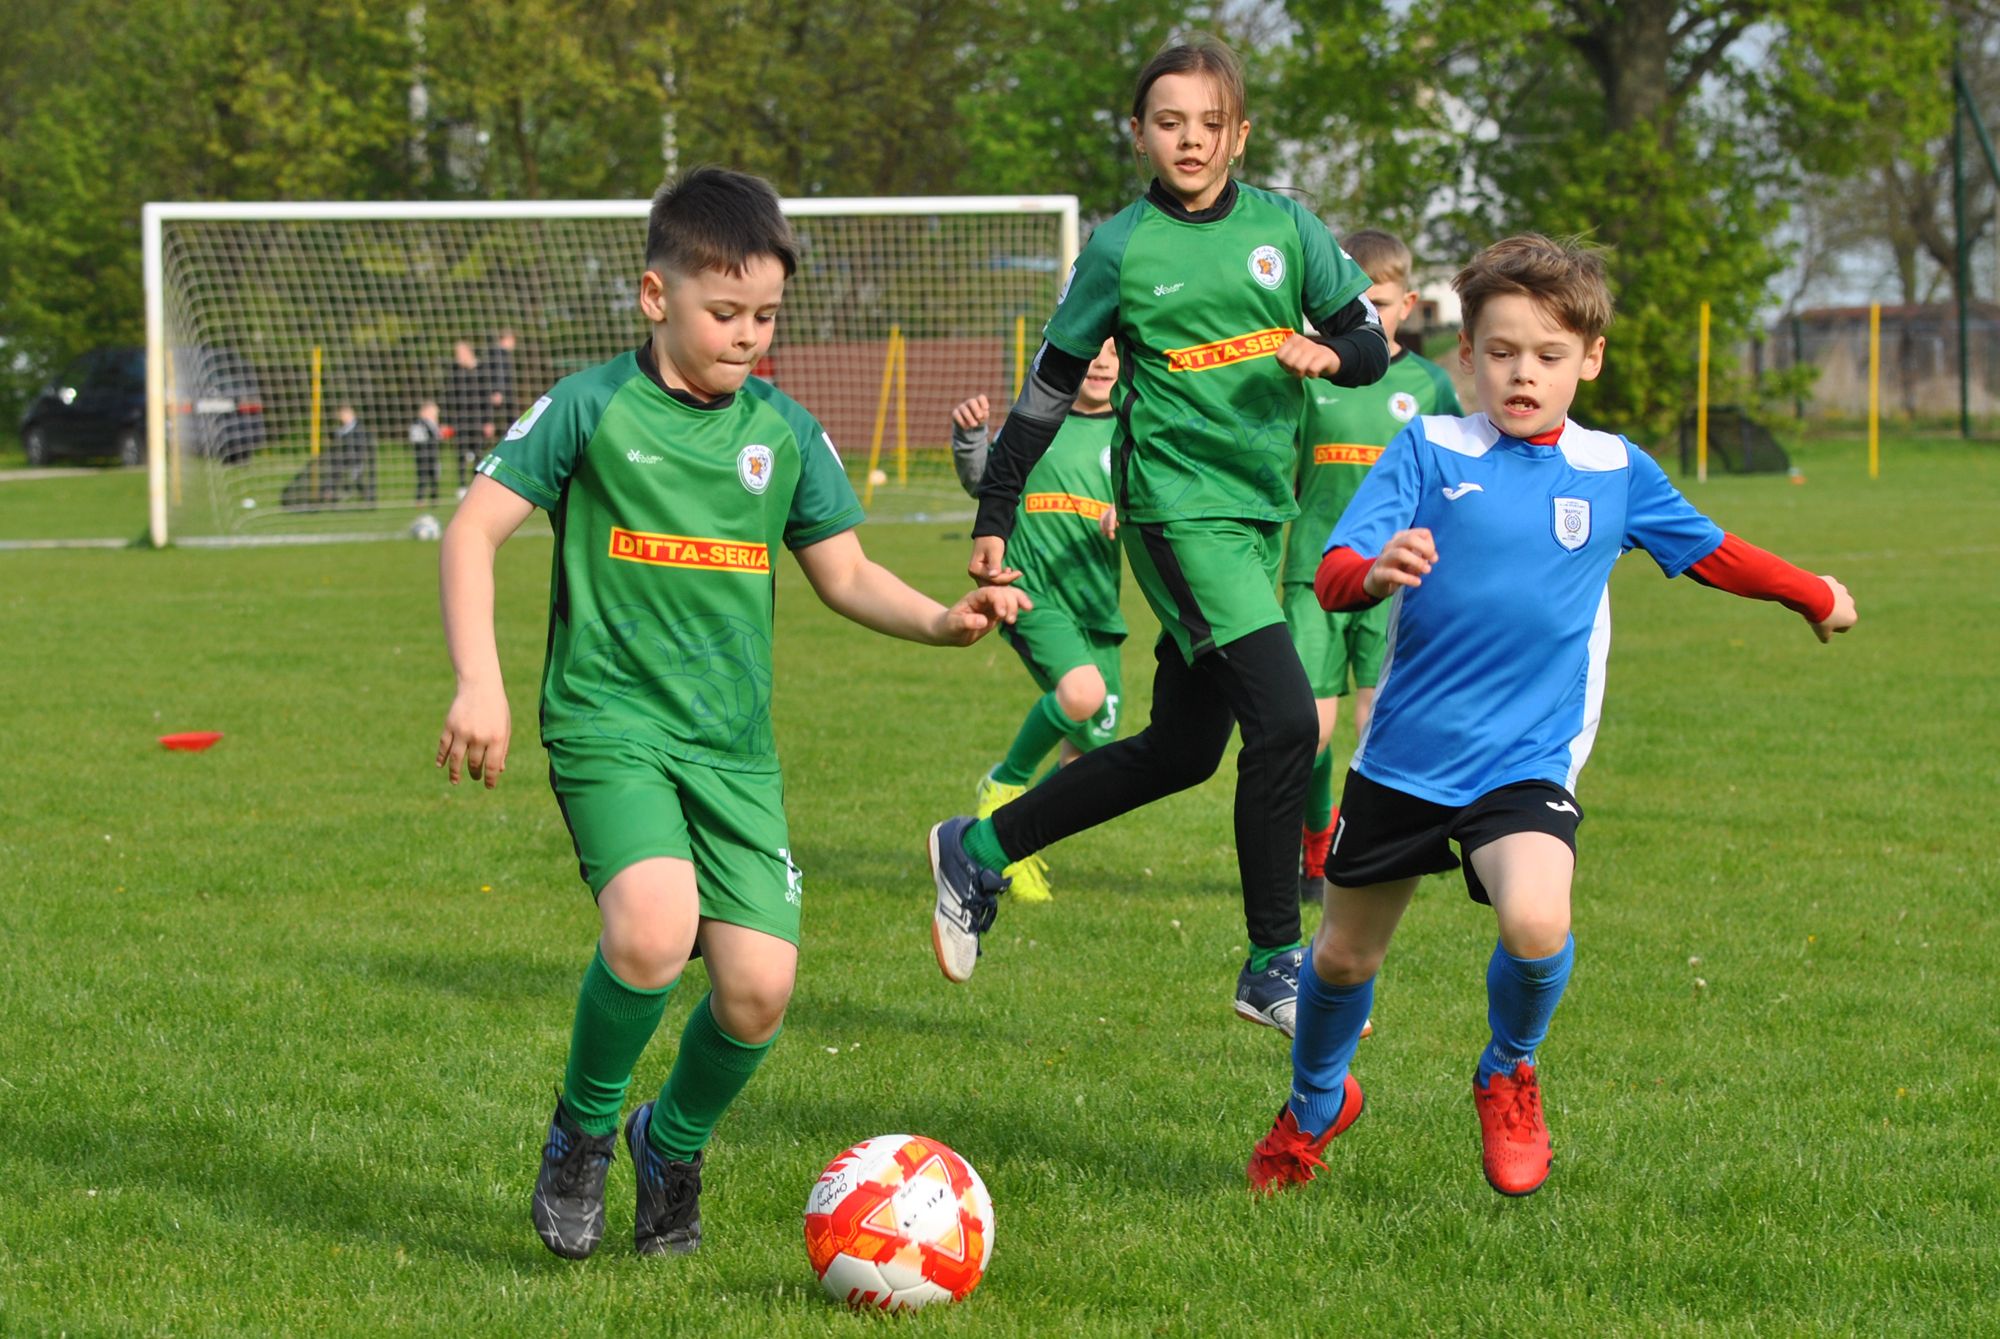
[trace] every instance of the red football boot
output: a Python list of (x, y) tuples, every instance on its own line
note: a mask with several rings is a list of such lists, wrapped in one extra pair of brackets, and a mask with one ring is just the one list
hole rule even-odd
[(1288, 1102), (1280, 1111), (1270, 1132), (1256, 1143), (1246, 1170), (1253, 1191), (1271, 1195), (1293, 1184), (1302, 1184), (1315, 1178), (1315, 1170), (1326, 1165), (1320, 1155), (1330, 1142), (1353, 1124), (1365, 1106), (1361, 1087), (1350, 1072), (1345, 1078), (1341, 1111), (1332, 1126), (1315, 1139), (1301, 1131)]
[(1552, 1161), (1551, 1139), (1544, 1119), (1535, 1068), (1522, 1061), (1511, 1075), (1495, 1073), (1483, 1089), (1475, 1078), (1473, 1094), (1482, 1134), (1483, 1151), (1482, 1164), (1485, 1177), (1496, 1191), (1509, 1196), (1525, 1196), (1538, 1190), (1548, 1177)]

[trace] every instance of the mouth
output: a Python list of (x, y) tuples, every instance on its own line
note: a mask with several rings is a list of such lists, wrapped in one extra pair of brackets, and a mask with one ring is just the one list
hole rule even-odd
[(1183, 158), (1175, 162), (1176, 170), (1188, 174), (1195, 174), (1205, 169), (1208, 165), (1204, 160), (1189, 158)]
[(1503, 408), (1510, 414), (1526, 416), (1531, 415), (1539, 411), (1541, 407), (1539, 402), (1529, 397), (1519, 395), (1510, 397), (1503, 402)]

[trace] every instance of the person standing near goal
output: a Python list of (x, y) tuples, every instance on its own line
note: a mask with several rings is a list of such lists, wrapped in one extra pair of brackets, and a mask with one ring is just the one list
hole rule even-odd
[(829, 439), (811, 414), (750, 371), (766, 351), (798, 250), (775, 193), (759, 177), (701, 168), (661, 188), (651, 208), (638, 301), (652, 332), (638, 349), (564, 379), (526, 411), (487, 457), (442, 540), (440, 601), (457, 686), (436, 751), (437, 765), (494, 786), (505, 769), (511, 727), (493, 626), (494, 555), (537, 505), (548, 510), (556, 536), (540, 722), (554, 791), (603, 926), (575, 1008), (567, 1067), (548, 1129), (530, 1209), (539, 1236), (555, 1254), (587, 1257), (604, 1235), (604, 1186), (630, 1077), (690, 956), (702, 954), (712, 988), (693, 1008), (664, 1088), (625, 1122), (625, 1142), (638, 1174), (634, 1243), (644, 1256), (696, 1249), (704, 1152), (717, 1122), (774, 1045), (796, 976), (803, 885), (788, 836), (770, 717), (774, 550), (788, 546), (823, 603), (863, 626), (908, 640), (965, 646), (1031, 605), (1023, 594), (980, 587), (947, 609), (867, 559), (854, 532), (863, 515)]
[[(948, 980), (968, 980), (1005, 888), (1004, 868), (1067, 836), (1205, 780), (1218, 767), (1234, 725), (1242, 728), (1234, 831), (1250, 951), (1235, 984), (1238, 1015), (1291, 1035), (1302, 949), (1297, 883), (1298, 828), (1318, 732), (1311, 688), (1288, 636), (1276, 593), (1283, 524), (1296, 515), (1293, 482), (1305, 376), (1356, 386), (1376, 381), (1387, 364), (1387, 343), (1363, 294), (1370, 282), (1313, 214), (1291, 199), (1237, 183), (1230, 173), (1247, 140), (1241, 65), (1225, 45), (1205, 36), (1163, 49), (1139, 74), (1130, 124), (1137, 156), (1156, 173), (1146, 195), (1096, 230), (1070, 274), (1032, 373), (988, 459), (969, 570), (981, 582), (1015, 581), (1006, 552), (1024, 480), (1059, 428), (1090, 359), (1113, 336), (1122, 356), (1113, 455), (1121, 538), (1136, 581), (1162, 624), (1151, 719), (1144, 730), (1095, 750), (986, 819), (950, 818), (930, 830), (934, 952)], [(1323, 333), (1311, 339), (1295, 333), (1307, 318)]]
[[(1063, 766), (1116, 737), (1122, 686), (1122, 648), (1127, 632), (1120, 605), (1121, 563), (1116, 542), (1110, 478), (1114, 418), (1109, 404), (1120, 367), (1114, 341), (1107, 339), (1087, 368), (1074, 403), (1049, 448), (1027, 477), (1009, 555), (1036, 607), (1002, 632), (1043, 694), (1029, 709), (1004, 757), (981, 778), (975, 790), (975, 813), (983, 819), (1025, 793), (1050, 750), (1057, 750)], [(954, 407), (952, 449), (961, 482), (975, 496), (990, 445), (985, 426), (991, 408), (987, 396), (977, 395)], [(1046, 863), (1033, 854), (1003, 870), (1012, 898), (1040, 903), (1052, 899)]]
[(1314, 584), (1324, 609), (1360, 609), (1392, 597), (1391, 650), (1368, 731), (1348, 773), (1329, 860), (1324, 914), (1302, 974), (1290, 1096), (1247, 1162), (1250, 1185), (1267, 1193), (1313, 1179), (1329, 1143), (1362, 1114), (1363, 1092), (1349, 1070), (1390, 941), (1423, 876), (1463, 867), (1469, 896), (1495, 911), (1499, 936), (1485, 973), (1490, 1035), (1471, 1081), (1486, 1180), (1503, 1195), (1527, 1196), (1545, 1183), (1553, 1159), (1535, 1061), (1572, 970), (1570, 911), (1580, 809), (1573, 790), (1598, 728), (1610, 636), (1608, 577), (1623, 551), (1643, 548), (1669, 578), (1682, 574), (1740, 596), (1777, 601), (1804, 617), (1823, 643), (1857, 621), (1847, 589), (1726, 534), (1675, 489), (1657, 463), (1622, 436), (1586, 429), (1567, 417), (1579, 384), (1600, 374), (1613, 305), (1601, 257), (1580, 247), (1525, 234), (1488, 246), (1453, 280), (1465, 314), (1458, 355), (1474, 382), (1480, 414), (1415, 418), (1366, 477), (1329, 539)]

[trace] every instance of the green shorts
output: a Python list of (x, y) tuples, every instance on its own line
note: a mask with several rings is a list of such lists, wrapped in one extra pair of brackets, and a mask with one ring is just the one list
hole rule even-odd
[(1146, 599), (1187, 663), (1256, 630), (1285, 622), (1276, 594), (1276, 579), (1282, 552), (1283, 523), (1228, 519), (1197, 519), (1152, 523), (1125, 523), (1119, 531), (1130, 566)]
[(1013, 626), (1002, 625), (1000, 632), (1021, 658), (1035, 683), (1045, 692), (1054, 692), (1057, 682), (1070, 671), (1089, 664), (1098, 668), (1107, 692), (1102, 709), (1069, 736), (1078, 748), (1088, 751), (1116, 738), (1122, 687), (1122, 646), (1126, 634), (1101, 632), (1081, 626), (1069, 612), (1049, 601), (1019, 615)]
[(701, 917), (758, 930), (798, 944), (803, 880), (791, 857), (780, 773), (723, 770), (679, 759), (650, 744), (623, 739), (591, 737), (560, 739), (547, 743), (551, 783), (576, 848), (582, 877), (596, 898), (615, 875), (641, 859), (674, 856), (694, 863)]
[(1286, 624), (1317, 699), (1347, 696), (1351, 671), (1353, 687), (1371, 690), (1378, 685), (1386, 654), (1391, 601), (1383, 601), (1365, 610), (1349, 613), (1329, 613), (1319, 605), (1311, 584), (1287, 583), (1283, 588), (1283, 608)]

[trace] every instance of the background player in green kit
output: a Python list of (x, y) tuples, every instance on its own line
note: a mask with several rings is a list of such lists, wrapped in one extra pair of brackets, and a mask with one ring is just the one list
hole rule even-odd
[[(981, 582), (1014, 582), (1007, 548), (1026, 478), (1059, 428), (1087, 364), (1106, 337), (1116, 338), (1121, 359), (1113, 453), (1120, 536), (1137, 582), (1162, 624), (1151, 719), (1144, 730), (1093, 751), (987, 819), (951, 818), (931, 830), (934, 950), (948, 979), (967, 979), (996, 912), (1004, 867), (1063, 837), (1205, 780), (1219, 764), (1234, 726), (1243, 730), (1234, 827), (1250, 954), (1237, 978), (1234, 1005), (1241, 1017), (1292, 1033), (1301, 950), (1295, 837), (1318, 733), (1310, 687), (1286, 632), (1276, 593), (1283, 524), (1297, 514), (1293, 491), (1304, 376), (1363, 386), (1379, 378), (1388, 349), (1364, 294), (1369, 281), (1315, 217), (1295, 200), (1234, 182), (1230, 170), (1248, 138), (1241, 67), (1226, 46), (1202, 37), (1160, 51), (1139, 75), (1130, 124), (1136, 154), (1156, 175), (1144, 197), (1096, 229), (1070, 275), (1028, 382), (994, 447), (984, 482), (969, 571)], [(1323, 334), (1310, 340), (1296, 333), (1307, 319)]]
[[(1109, 401), (1119, 373), (1115, 343), (1108, 338), (1088, 367), (1070, 413), (1026, 481), (1008, 557), (1022, 574), (1017, 587), (1029, 593), (1036, 606), (1002, 631), (1043, 694), (1028, 711), (1006, 755), (978, 782), (975, 814), (983, 819), (1024, 793), (1048, 752), (1059, 747), (1061, 766), (1115, 737), (1122, 688), (1121, 649), (1127, 632), (1120, 608), (1120, 560), (1116, 546), (1110, 475), (1113, 419)], [(953, 455), (963, 485), (974, 492), (984, 472), (990, 404), (982, 394), (954, 407)], [(1002, 871), (1014, 899), (1040, 902), (1051, 898), (1046, 863), (1033, 853)]]
[(1329, 613), (1320, 607), (1311, 584), (1333, 528), (1372, 464), (1405, 423), (1417, 415), (1457, 415), (1463, 412), (1445, 369), (1398, 344), (1397, 331), (1417, 303), (1410, 281), (1413, 260), (1408, 245), (1386, 231), (1364, 228), (1345, 237), (1341, 245), (1373, 282), (1365, 295), (1378, 313), (1391, 355), (1388, 369), (1375, 385), (1353, 390), (1317, 385), (1309, 389), (1301, 433), (1297, 489), (1299, 515), (1290, 528), (1282, 574), (1282, 603), (1286, 621), (1315, 696), (1319, 725), (1318, 745), (1302, 825), (1300, 901), (1321, 902), (1325, 888), (1324, 868), (1335, 819), (1332, 740), (1340, 699), (1353, 688), (1356, 736), (1365, 731), (1386, 652), (1389, 606), (1385, 603), (1357, 613)]
[(603, 1191), (626, 1087), (689, 957), (704, 956), (712, 990), (694, 1007), (660, 1098), (635, 1110), (624, 1131), (638, 1177), (635, 1243), (641, 1254), (687, 1253), (699, 1244), (702, 1153), (717, 1122), (775, 1042), (794, 983), (803, 888), (787, 831), (770, 717), (773, 551), (788, 546), (822, 601), (877, 632), (937, 644), (968, 644), (1030, 604), (1015, 591), (978, 589), (947, 610), (866, 558), (853, 531), (863, 517), (831, 444), (811, 414), (749, 371), (765, 352), (797, 251), (774, 191), (757, 177), (703, 168), (662, 189), (653, 202), (639, 300), (653, 333), (638, 349), (562, 380), (523, 415), (489, 455), (444, 537), (440, 571), (444, 626), (458, 685), (437, 749), (438, 764), (494, 785), (505, 767), (511, 724), (494, 641), (494, 553), (537, 505), (547, 509), (556, 535), (540, 718), (553, 787), (604, 927), (576, 1005), (569, 1058), (531, 1203), (536, 1229), (552, 1252), (586, 1257), (604, 1235)]

